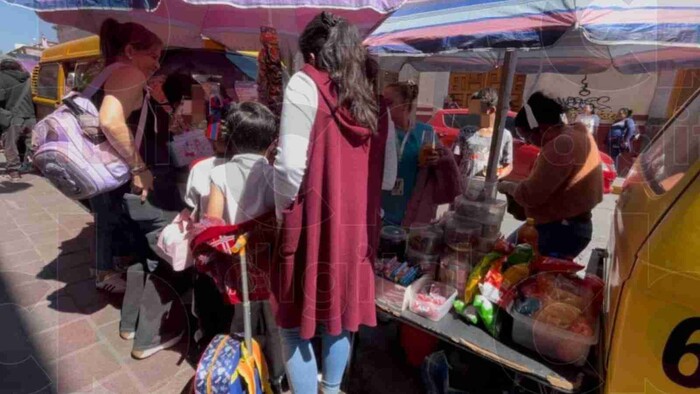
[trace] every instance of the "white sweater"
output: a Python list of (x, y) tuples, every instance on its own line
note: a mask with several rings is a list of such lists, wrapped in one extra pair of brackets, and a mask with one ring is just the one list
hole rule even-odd
[[(318, 90), (313, 80), (303, 72), (297, 72), (290, 80), (285, 90), (281, 118), (279, 143), (277, 149), (274, 170), (275, 207), (278, 219), (282, 220), (282, 211), (290, 206), (296, 198), (306, 170), (307, 159), (310, 135), (318, 108)], [(382, 190), (389, 190), (393, 188), (397, 174), (398, 158), (396, 150), (396, 142), (395, 127), (393, 122), (389, 117), (389, 131), (386, 146)]]

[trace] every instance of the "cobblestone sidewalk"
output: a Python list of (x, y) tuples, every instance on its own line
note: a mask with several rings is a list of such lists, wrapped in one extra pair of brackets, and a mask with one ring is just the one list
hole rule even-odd
[(24, 175), (20, 181), (11, 182), (6, 178), (0, 179), (0, 323), (0, 393), (115, 393), (180, 393), (193, 374), (193, 369), (183, 358), (187, 345), (182, 343), (174, 349), (163, 351), (146, 360), (137, 361), (130, 358), (131, 342), (120, 339), (118, 332), (120, 296), (110, 297), (96, 290), (89, 269), (92, 263), (91, 247), (94, 243), (93, 217), (79, 204), (64, 197), (44, 179), (35, 175)]

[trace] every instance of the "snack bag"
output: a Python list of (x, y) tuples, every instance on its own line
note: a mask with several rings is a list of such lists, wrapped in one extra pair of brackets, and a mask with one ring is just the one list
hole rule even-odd
[(479, 318), (483, 323), (488, 332), (493, 336), (496, 337), (499, 335), (500, 329), (500, 325), (497, 320), (497, 310), (494, 304), (490, 302), (487, 298), (480, 295), (476, 295), (474, 302), (474, 307), (476, 308), (477, 314)]
[(501, 289), (503, 281), (503, 276), (501, 272), (503, 265), (503, 260), (502, 259), (493, 263), (487, 272), (482, 281), (478, 286), (481, 295), (493, 303), (499, 303), (501, 299)]
[(476, 294), (479, 282), (488, 271), (492, 264), (496, 260), (503, 260), (506, 258), (498, 253), (488, 253), (482, 260), (471, 272), (467, 281), (464, 294), (464, 302), (469, 305)]
[(510, 267), (517, 264), (526, 264), (531, 262), (534, 256), (534, 252), (532, 246), (528, 244), (520, 244), (515, 247), (512, 253), (508, 256), (506, 268)]

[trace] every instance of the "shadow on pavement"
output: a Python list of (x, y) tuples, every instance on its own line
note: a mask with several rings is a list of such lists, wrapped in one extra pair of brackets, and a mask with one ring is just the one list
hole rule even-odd
[(22, 306), (14, 300), (9, 290), (6, 276), (4, 272), (0, 272), (0, 323), (0, 372), (0, 393), (11, 393), (15, 394), (52, 392), (51, 386), (52, 382), (47, 373), (47, 369), (41, 355), (30, 339), (25, 322), (22, 317)]
[(14, 193), (20, 191), (25, 190), (31, 187), (32, 185), (28, 183), (22, 182), (15, 182), (7, 180), (3, 180), (5, 181), (0, 181), (0, 194), (5, 194)]
[[(94, 225), (87, 226), (75, 237), (69, 240), (63, 241), (59, 247), (59, 252), (57, 257), (46, 265), (37, 275), (37, 279), (52, 280), (64, 283), (67, 285), (55, 291), (46, 298), (50, 301), (49, 308), (62, 312), (91, 315), (101, 310), (109, 304), (119, 308), (123, 295), (119, 294), (114, 295), (99, 291), (95, 288), (95, 281), (91, 272), (94, 262), (94, 255), (91, 250), (94, 239)], [(58, 303), (58, 298), (69, 296), (73, 300), (73, 305), (64, 302)]]

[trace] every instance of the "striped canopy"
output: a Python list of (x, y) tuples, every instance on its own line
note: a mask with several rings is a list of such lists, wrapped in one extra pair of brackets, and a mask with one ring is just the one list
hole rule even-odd
[(372, 52), (381, 56), (382, 67), (395, 70), (408, 62), (421, 71), (485, 71), (501, 65), (505, 49), (518, 49), (517, 71), (522, 73), (553, 72), (572, 74), (595, 73), (613, 67), (624, 73), (642, 73), (664, 68), (700, 67), (700, 2), (693, 0), (477, 0), (466, 1), (425, 0), (409, 2), (384, 22), (366, 41)]
[(367, 34), (378, 25), (394, 10), (406, 0), (176, 0), (2, 0), (8, 3), (35, 10), (40, 17), (48, 22), (73, 26), (97, 34), (103, 20), (110, 17), (122, 22), (132, 21), (142, 24), (160, 36), (167, 45), (198, 48), (202, 46), (202, 35), (215, 40), (234, 50), (256, 50), (260, 49), (259, 36), (261, 26), (274, 26), (277, 30), (283, 47), (295, 48), (298, 37), (308, 22), (319, 12), (326, 10), (346, 18), (358, 26), (363, 33)]

